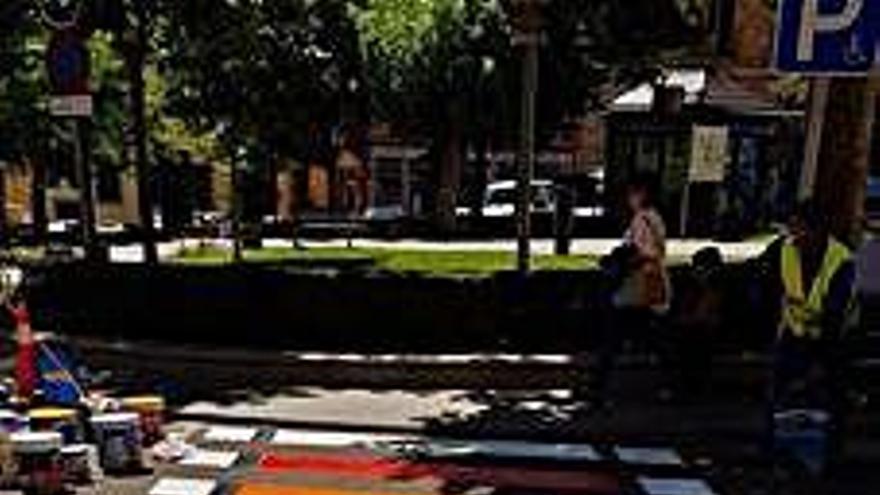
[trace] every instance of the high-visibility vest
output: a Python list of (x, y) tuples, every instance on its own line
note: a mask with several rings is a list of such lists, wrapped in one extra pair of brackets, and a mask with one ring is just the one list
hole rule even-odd
[(822, 337), (822, 320), (824, 312), (824, 304), (834, 277), (840, 268), (852, 259), (852, 252), (844, 245), (833, 238), (829, 240), (822, 264), (817, 273), (808, 293), (803, 286), (802, 265), (800, 253), (795, 245), (790, 241), (785, 242), (782, 249), (781, 272), (785, 292), (782, 311), (781, 331), (790, 331), (794, 337), (817, 339)]

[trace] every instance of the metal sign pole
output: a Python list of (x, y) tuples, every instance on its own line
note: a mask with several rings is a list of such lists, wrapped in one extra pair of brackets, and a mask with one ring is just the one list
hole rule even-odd
[(90, 156), (90, 123), (89, 119), (71, 118), (72, 129), (74, 134), (74, 156), (81, 194), (80, 203), (80, 217), (83, 247), (87, 258), (93, 260), (96, 256), (96, 235), (95, 231), (96, 217), (94, 174), (92, 172)]
[(679, 226), (680, 232), (680, 237), (683, 239), (687, 238), (688, 226), (690, 211), (690, 201), (692, 182), (688, 179), (685, 184), (683, 189), (680, 210)]
[(803, 200), (812, 197), (815, 191), (815, 184), (818, 168), (818, 163), (824, 129), (825, 118), (831, 81), (831, 77), (823, 76), (818, 76), (811, 79), (809, 91), (809, 106), (807, 116), (808, 121), (806, 128), (807, 133), (803, 164), (800, 180), (798, 194), (799, 199)]

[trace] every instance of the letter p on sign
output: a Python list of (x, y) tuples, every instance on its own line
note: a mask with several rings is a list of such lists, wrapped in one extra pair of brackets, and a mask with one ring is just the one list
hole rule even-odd
[(780, 0), (777, 31), (776, 66), (780, 71), (820, 75), (863, 75), (870, 69), (875, 57), (877, 36), (880, 25), (880, 0)]
[(842, 11), (835, 13), (820, 13), (820, 0), (804, 0), (801, 13), (801, 22), (798, 46), (798, 61), (809, 62), (814, 59), (814, 41), (817, 34), (843, 31), (850, 28), (860, 18), (864, 5), (864, 0), (846, 0)]

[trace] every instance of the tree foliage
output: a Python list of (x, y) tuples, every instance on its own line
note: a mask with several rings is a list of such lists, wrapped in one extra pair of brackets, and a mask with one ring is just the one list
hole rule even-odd
[[(480, 106), (468, 105), (472, 114), (464, 119), (469, 122), (492, 120), (494, 124), (514, 123), (519, 93), (519, 57), (514, 46), (512, 3), (495, 0), (371, 0), (356, 13), (366, 60), (366, 78), (370, 85), (372, 109), (379, 118), (399, 116), (401, 108), (408, 111), (405, 116), (420, 121), (437, 122), (434, 108), (457, 97), (467, 101), (480, 100)], [(706, 2), (699, 0), (567, 0), (544, 2), (539, 105), (542, 128), (546, 128), (569, 116), (577, 116), (602, 104), (603, 91), (609, 85), (643, 77), (660, 62), (663, 55), (678, 54), (684, 47), (691, 50), (704, 46), (706, 31)], [(502, 115), (497, 119), (487, 119), (487, 114)]]
[(45, 128), (47, 122), (41, 107), (45, 105), (44, 96), (49, 85), (43, 72), (43, 48), (46, 39), (35, 19), (35, 13), (30, 2), (22, 0), (9, 0), (0, 4), (0, 137), (0, 159), (15, 163), (36, 146), (35, 138), (38, 130)]
[(219, 130), (237, 145), (262, 145), (291, 156), (304, 156), (308, 147), (308, 129), (311, 123), (333, 121), (339, 114), (340, 99), (351, 90), (357, 51), (355, 31), (348, 15), (348, 2), (340, 0), (315, 1), (311, 0), (229, 1), (196, 0), (176, 3), (167, 9), (168, 21), (163, 47), (162, 74), (168, 83), (168, 111), (201, 130)]

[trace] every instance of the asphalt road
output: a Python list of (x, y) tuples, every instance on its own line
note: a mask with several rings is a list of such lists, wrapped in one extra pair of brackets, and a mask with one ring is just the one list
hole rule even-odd
[[(831, 480), (813, 479), (797, 468), (781, 464), (775, 466), (761, 454), (734, 455), (700, 442), (640, 442), (636, 440), (600, 439), (590, 442), (506, 441), (365, 432), (288, 429), (258, 423), (236, 426), (203, 423), (181, 422), (169, 426), (191, 445), (187, 455), (181, 460), (162, 462), (151, 461), (152, 472), (147, 475), (112, 477), (98, 485), (79, 489), (80, 494), (145, 495), (374, 495), (378, 494), (443, 495), (467, 493), (501, 495), (601, 494), (732, 495), (871, 494), (879, 479), (875, 465), (848, 464)], [(650, 491), (646, 487), (673, 484), (674, 491)]]
[[(338, 495), (462, 493), (544, 493), (534, 487), (518, 488), (487, 483), (498, 473), (470, 472), (444, 464), (440, 470), (408, 468), (405, 473), (419, 473), (418, 482), (402, 481), (371, 453), (330, 447), (329, 458), (310, 456), (313, 450), (327, 454), (328, 446), (304, 445), (308, 469), (321, 468), (321, 473), (288, 471), (297, 461), (284, 458), (289, 448), (266, 442), (274, 431), (294, 429), (338, 433), (398, 434), (473, 440), (514, 439), (531, 443), (588, 443), (607, 455), (617, 445), (651, 446), (675, 449), (685, 460), (687, 469), (662, 473), (695, 476), (709, 483), (715, 494), (875, 494), (869, 487), (880, 486), (880, 417), (872, 407), (856, 408), (849, 420), (849, 442), (837, 472), (827, 483), (812, 480), (790, 466), (775, 466), (763, 453), (765, 367), (760, 360), (719, 363), (706, 394), (669, 402), (658, 396), (669, 378), (650, 362), (624, 363), (616, 374), (611, 407), (592, 410), (571, 393), (581, 373), (570, 362), (549, 356), (542, 360), (501, 356), (428, 362), (425, 358), (343, 356), (306, 359), (281, 352), (257, 353), (223, 349), (186, 349), (175, 346), (114, 344), (88, 347), (85, 353), (91, 365), (112, 371), (116, 379), (137, 392), (160, 387), (174, 402), (175, 429), (182, 429), (195, 444), (202, 444), (205, 429), (214, 426), (257, 428), (256, 438), (219, 447), (245, 453), (233, 470), (209, 470), (208, 477), (225, 481), (223, 494), (248, 495)], [(513, 466), (515, 470), (548, 469), (563, 478), (595, 469), (617, 478), (622, 493), (639, 493), (633, 469), (613, 463), (583, 464), (549, 461), (523, 463), (520, 459), (478, 459), (481, 469)], [(206, 470), (174, 465), (159, 465), (155, 476), (116, 480), (98, 492), (122, 495), (146, 493), (162, 476), (198, 477)], [(267, 472), (259, 456), (281, 453), (282, 472)], [(443, 476), (465, 476), (481, 476), (477, 487), (443, 482)], [(378, 479), (363, 479), (364, 472), (385, 474)], [(274, 486), (280, 480), (287, 491), (272, 491)], [(247, 490), (249, 480), (263, 481)], [(342, 474), (326, 467), (343, 466)], [(592, 493), (581, 486), (572, 492)], [(553, 493), (567, 492), (551, 486)]]

